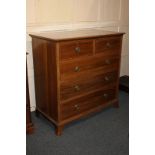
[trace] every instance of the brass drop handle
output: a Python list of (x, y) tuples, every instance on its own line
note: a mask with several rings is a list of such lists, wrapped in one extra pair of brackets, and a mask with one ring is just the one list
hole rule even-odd
[(75, 50), (75, 51), (78, 55), (80, 52), (80, 47), (76, 47)]
[(75, 109), (78, 110), (80, 109), (79, 105), (75, 104), (77, 105), (74, 105)]
[(75, 73), (76, 72), (80, 71), (80, 67), (78, 66), (77, 65), (74, 69)]
[(75, 85), (74, 88), (76, 91), (80, 91), (80, 87), (77, 85)]
[(109, 81), (109, 78), (110, 77), (106, 76), (103, 78), (107, 81)]
[(109, 65), (110, 64), (111, 64), (110, 60), (108, 58), (107, 60), (106, 58), (105, 63)]
[(108, 94), (104, 93), (103, 97), (106, 98), (108, 97)]
[(111, 45), (109, 42), (108, 43), (107, 41), (106, 45), (109, 49)]

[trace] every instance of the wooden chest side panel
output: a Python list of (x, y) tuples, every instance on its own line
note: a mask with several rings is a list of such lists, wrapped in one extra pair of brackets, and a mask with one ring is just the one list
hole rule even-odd
[(56, 89), (57, 87), (57, 83), (56, 60), (56, 55), (55, 44), (50, 41), (45, 40), (37, 38), (32, 38), (33, 52), (34, 72), (35, 86), (36, 104), (36, 108), (46, 114), (52, 118), (52, 119), (57, 120), (58, 113), (57, 110), (57, 93)]
[(56, 58), (57, 56), (56, 51), (57, 53), (56, 48), (56, 43), (52, 42), (49, 42), (48, 40), (48, 51), (47, 49), (48, 55), (47, 53), (48, 57), (47, 59), (48, 61), (48, 70), (49, 86), (49, 112), (51, 117), (56, 121), (58, 121), (58, 105), (57, 90), (58, 86), (57, 88), (58, 83), (57, 78), (57, 58)]

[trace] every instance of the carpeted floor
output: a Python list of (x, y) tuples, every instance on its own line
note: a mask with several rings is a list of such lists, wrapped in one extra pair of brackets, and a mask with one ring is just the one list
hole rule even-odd
[(35, 126), (35, 132), (31, 135), (27, 135), (26, 148), (26, 155), (129, 155), (129, 139), (128, 135), (129, 131), (129, 96), (127, 93), (120, 91), (120, 109), (110, 108), (106, 109), (101, 112), (91, 116), (92, 117), (85, 118), (72, 123), (67, 125), (64, 129), (62, 136), (56, 136), (54, 132), (54, 126), (41, 116), (39, 118), (35, 117), (34, 111), (32, 114), (32, 119)]

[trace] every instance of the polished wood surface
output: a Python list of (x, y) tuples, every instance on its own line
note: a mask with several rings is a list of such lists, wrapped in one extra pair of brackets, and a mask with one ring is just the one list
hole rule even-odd
[[(101, 54), (100, 55), (96, 55), (87, 57), (83, 57), (79, 59), (70, 60), (66, 61), (61, 61), (60, 64), (60, 70), (61, 76), (60, 74), (61, 78), (60, 76), (61, 79), (69, 75), (77, 75), (79, 73), (88, 71), (94, 69), (101, 68), (102, 66), (103, 70), (105, 68), (114, 68), (115, 65), (118, 65), (119, 61), (119, 56), (112, 56), (114, 57), (105, 56)], [(87, 62), (86, 60), (87, 58)]]
[(35, 90), (37, 107), (35, 108), (39, 109), (50, 116), (51, 117), (56, 121), (58, 121), (57, 101), (57, 75), (56, 56), (56, 44), (46, 40), (43, 40), (38, 38), (34, 38), (32, 39), (33, 53), (34, 68), (35, 82)]
[(104, 31), (86, 30), (88, 31), (82, 30), (83, 31), (61, 32), (49, 32), (36, 34), (32, 34), (32, 43), (33, 51), (35, 83), (36, 102), (36, 106), (37, 112), (41, 113), (49, 120), (55, 124), (56, 128), (56, 134), (61, 135), (63, 129), (66, 124), (82, 117), (85, 117), (95, 112), (99, 111), (108, 106), (119, 107), (118, 96), (118, 87), (120, 68), (121, 49), (122, 43), (122, 39), (123, 33), (110, 32)]
[(88, 75), (86, 78), (84, 75), (79, 78), (73, 77), (75, 78), (68, 79), (62, 82), (61, 81), (60, 90), (60, 99), (63, 100), (73, 97), (77, 95), (79, 95), (89, 91), (92, 90), (98, 89), (110, 83), (113, 84), (111, 83), (115, 84), (118, 76), (118, 71), (112, 71), (114, 72), (110, 72), (102, 74), (91, 76), (91, 74), (88, 80)]
[(121, 38), (123, 37), (119, 36), (112, 36), (110, 37), (100, 38), (96, 39), (95, 44), (95, 51), (96, 53), (103, 52), (105, 56), (106, 55), (118, 55), (120, 54), (119, 50), (120, 52), (121, 44)]
[(64, 120), (75, 115), (81, 114), (81, 113), (93, 108), (100, 105), (101, 104), (105, 104), (107, 101), (112, 100), (115, 98), (115, 88), (112, 89), (104, 90), (97, 91), (90, 94), (76, 99), (61, 105), (61, 119)]
[(60, 54), (60, 58), (61, 60), (68, 59), (78, 58), (82, 56), (88, 55), (92, 55), (93, 53), (93, 40), (81, 40), (77, 41), (69, 41), (61, 42), (59, 45)]
[(55, 31), (49, 31), (37, 33), (31, 33), (30, 36), (35, 37), (36, 37), (48, 40), (57, 41), (69, 40), (82, 39), (92, 38), (96, 38), (100, 37), (99, 38), (103, 36), (116, 36), (124, 34), (125, 33), (120, 32), (116, 32), (108, 31), (97, 29), (83, 29), (81, 30), (77, 30)]

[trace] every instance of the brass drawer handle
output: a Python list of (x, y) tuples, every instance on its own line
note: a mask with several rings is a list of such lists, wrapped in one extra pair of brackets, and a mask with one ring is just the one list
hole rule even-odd
[(106, 93), (105, 92), (103, 96), (105, 99), (108, 98), (108, 94)]
[(107, 65), (111, 64), (111, 61), (108, 59), (106, 59), (105, 62)]
[(75, 85), (74, 88), (76, 91), (80, 91), (80, 87), (77, 85)]
[(75, 104), (77, 105), (74, 105), (75, 109), (78, 110), (80, 109), (79, 105)]
[(80, 71), (80, 67), (78, 66), (76, 66), (74, 70), (76, 72)]
[(76, 47), (75, 50), (75, 51), (78, 55), (80, 52), (80, 47)]
[(103, 78), (107, 81), (109, 81), (110, 80), (108, 76), (106, 76)]
[(108, 42), (107, 41), (106, 45), (109, 49), (111, 46), (112, 45)]

